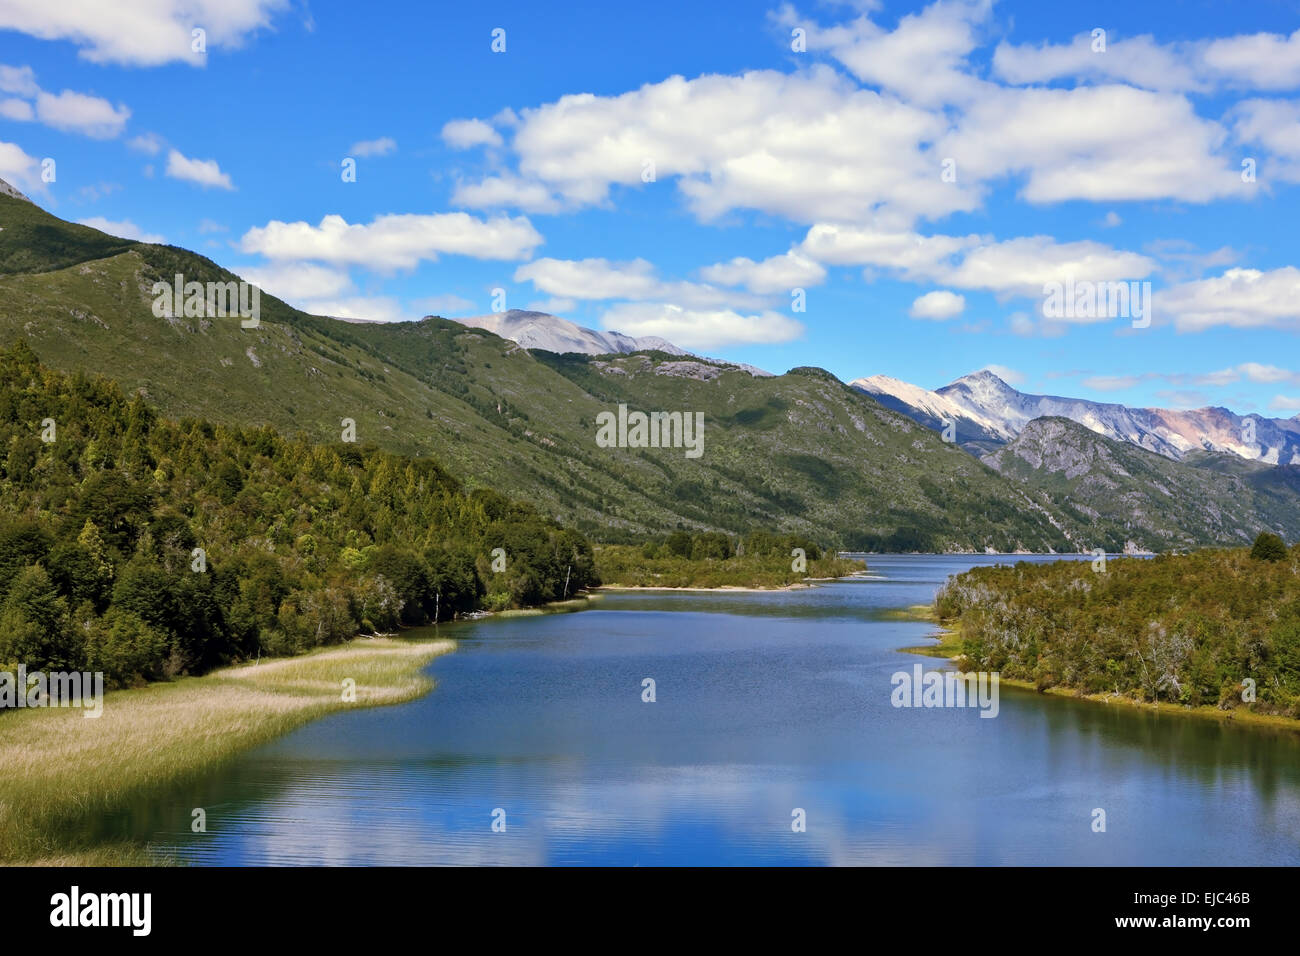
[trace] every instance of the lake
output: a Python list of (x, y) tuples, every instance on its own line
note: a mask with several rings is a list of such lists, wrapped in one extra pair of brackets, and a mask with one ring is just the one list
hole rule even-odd
[[(948, 574), (1006, 557), (869, 556), (873, 577), (791, 592), (606, 592), (589, 611), (444, 624), (437, 633), (459, 640), (459, 649), (430, 664), (438, 687), (424, 698), (398, 706), (332, 715), (246, 754), (195, 784), (143, 800), (111, 825), (183, 862), (206, 865), (313, 864), (739, 865), (1300, 864), (1300, 739), (1295, 735), (1001, 688), (997, 718), (981, 718), (976, 708), (898, 708), (891, 705), (892, 674), (944, 663), (899, 651), (926, 642), (929, 625), (886, 619), (887, 610), (928, 602)], [(189, 832), (193, 807), (206, 809), (207, 833)], [(646, 678), (654, 680), (655, 702), (642, 701)], [(1105, 811), (1105, 832), (1094, 832), (1094, 810)]]

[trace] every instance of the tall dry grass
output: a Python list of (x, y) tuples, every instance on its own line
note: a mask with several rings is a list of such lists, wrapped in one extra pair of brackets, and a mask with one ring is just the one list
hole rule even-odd
[[(298, 657), (228, 668), (202, 676), (107, 694), (100, 718), (88, 719), (77, 709), (25, 709), (0, 715), (0, 864), (85, 865), (139, 864), (151, 862), (145, 848), (134, 844), (95, 844), (86, 834), (85, 820), (113, 811), (143, 792), (179, 783), (216, 767), (236, 754), (323, 715), (348, 708), (390, 704), (418, 697), (433, 686), (421, 669), (431, 658), (454, 649), (452, 640), (412, 642), (376, 637)], [(355, 704), (343, 701), (344, 678), (355, 680)]]

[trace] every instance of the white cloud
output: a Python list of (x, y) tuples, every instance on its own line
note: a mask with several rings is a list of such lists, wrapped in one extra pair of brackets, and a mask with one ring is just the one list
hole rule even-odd
[(967, 56), (979, 45), (975, 27), (987, 18), (992, 3), (951, 1), (932, 4), (921, 11), (902, 16), (894, 30), (882, 28), (864, 16), (844, 25), (827, 28), (811, 27), (798, 19), (788, 7), (776, 16), (784, 27), (804, 26), (810, 51), (824, 50), (850, 70), (861, 81), (892, 92), (905, 99), (929, 105), (939, 105), (967, 99), (975, 86), (967, 67)]
[(727, 286), (743, 286), (755, 293), (766, 294), (781, 292), (789, 293), (792, 289), (818, 285), (825, 281), (826, 271), (822, 265), (801, 253), (792, 251), (757, 262), (744, 257), (738, 257), (724, 263), (719, 263), (703, 268), (700, 273), (705, 280)]
[(1140, 377), (1132, 375), (1113, 375), (1111, 376), (1095, 376), (1084, 379), (1082, 383), (1085, 387), (1099, 391), (1117, 391), (1131, 388), (1140, 382)]
[(578, 260), (563, 260), (551, 258), (542, 258), (517, 268), (514, 274), (515, 282), (530, 281), (538, 290), (549, 294), (578, 299), (611, 299), (646, 298), (654, 296), (662, 288), (651, 263), (643, 259), (620, 263), (601, 258)]
[(565, 206), (541, 183), (527, 181), (514, 176), (491, 176), (476, 182), (457, 184), (451, 198), (452, 204), (472, 208), (512, 208), (532, 213), (545, 214), (560, 212)]
[(982, 367), (983, 370), (989, 371), (996, 375), (1008, 384), (1015, 385), (1021, 384), (1026, 380), (1026, 376), (1017, 370), (998, 364), (987, 364)]
[(802, 324), (773, 310), (745, 316), (729, 309), (707, 310), (693, 310), (670, 304), (648, 303), (620, 303), (605, 311), (601, 320), (604, 328), (617, 330), (632, 336), (660, 336), (684, 348), (707, 349), (738, 344), (769, 344), (789, 341), (803, 334)]
[(187, 158), (176, 149), (170, 149), (165, 173), (167, 176), (185, 181), (193, 182), (206, 188), (213, 187), (230, 190), (235, 188), (228, 174), (221, 171), (216, 160), (203, 160)]
[(1049, 282), (1131, 280), (1143, 279), (1154, 270), (1155, 264), (1149, 258), (1089, 240), (1061, 243), (1048, 236), (1031, 236), (982, 244), (968, 252), (954, 269), (942, 275), (942, 281), (962, 288), (991, 290), (996, 293), (1041, 296), (1044, 285)]
[(1044, 83), (1068, 77), (1121, 82), (1150, 89), (1207, 92), (1223, 87), (1240, 87), (1276, 91), (1300, 88), (1300, 29), (1290, 35), (1261, 33), (1161, 44), (1149, 35), (1126, 38), (1108, 38), (1104, 52), (1094, 52), (1091, 33), (1082, 33), (1066, 44), (1016, 45), (1002, 42), (995, 51), (993, 64), (996, 75), (1014, 84)]
[(430, 215), (400, 214), (378, 216), (369, 224), (350, 224), (340, 215), (326, 215), (317, 226), (301, 221), (290, 223), (276, 221), (248, 230), (240, 241), (243, 252), (260, 253), (272, 259), (311, 260), (383, 270), (413, 268), (422, 260), (432, 261), (444, 253), (494, 260), (523, 259), (544, 241), (526, 218), (500, 216), (485, 221), (460, 212)]
[(36, 158), (29, 155), (16, 144), (0, 141), (0, 177), (25, 192), (46, 191), (46, 186), (40, 179), (39, 162)]
[[(947, 129), (944, 117), (861, 88), (827, 66), (817, 66), (807, 72), (789, 75), (767, 70), (732, 76), (708, 75), (689, 80), (678, 75), (611, 98), (579, 93), (521, 113), (512, 145), (518, 159), (518, 176), (573, 206), (606, 203), (611, 187), (660, 188), (672, 177), (699, 218), (709, 221), (735, 208), (758, 209), (801, 222), (862, 218), (885, 206), (906, 218), (973, 209), (977, 200), (962, 187), (935, 189), (938, 164), (924, 145)], [(656, 183), (643, 182), (646, 160), (653, 162)]]
[(1061, 243), (1048, 236), (1021, 237), (999, 241), (987, 236), (925, 236), (912, 232), (884, 231), (870, 228), (817, 224), (810, 229), (799, 250), (816, 260), (835, 265), (859, 265), (890, 270), (911, 281), (943, 283), (965, 289), (981, 289), (1004, 295), (1041, 296), (1044, 283), (1069, 279), (1094, 281), (1143, 279), (1156, 269), (1153, 259), (1089, 240)]
[(165, 145), (162, 137), (155, 133), (149, 132), (134, 137), (127, 141), (127, 146), (136, 151), (151, 155), (157, 155)]
[(423, 313), (444, 316), (467, 313), (473, 311), (477, 305), (471, 300), (455, 294), (443, 294), (413, 300), (411, 304)]
[(29, 66), (17, 67), (0, 64), (0, 92), (18, 95), (30, 99), (35, 98), (39, 90), (33, 69)]
[(1300, 395), (1294, 396), (1288, 396), (1279, 394), (1273, 397), (1269, 404), (1269, 408), (1273, 410), (1285, 412), (1295, 412), (1300, 411)]
[(98, 0), (3, 0), (0, 4), (0, 29), (12, 29), (44, 40), (65, 40), (76, 44), (82, 57), (95, 63), (114, 63), (139, 66), (154, 66), (172, 62), (203, 63), (204, 58), (191, 52), (191, 30), (198, 24), (206, 30), (208, 51), (241, 45), (253, 32), (270, 26), (272, 15), (288, 8), (288, 0), (113, 0), (112, 4)]
[[(0, 93), (13, 94), (0, 102), (0, 117), (18, 121), (38, 121), (52, 128), (67, 132), (73, 132), (99, 139), (110, 139), (119, 136), (132, 112), (120, 102), (116, 107), (104, 98), (65, 89), (59, 95), (41, 90), (31, 66), (16, 67), (0, 64)], [(0, 12), (4, 1), (0, 0)]]
[(456, 149), (467, 149), (478, 146), (501, 146), (503, 141), (499, 133), (487, 122), (477, 119), (463, 119), (448, 121), (443, 127), (441, 133), (444, 142)]
[(1108, 38), (1104, 52), (1094, 52), (1092, 32), (1086, 32), (1063, 44), (1014, 45), (1004, 41), (995, 50), (993, 60), (994, 74), (1015, 85), (1040, 84), (1067, 77), (1084, 77), (1104, 81), (1127, 83), (1149, 89), (1190, 91), (1204, 89), (1207, 83), (1198, 76), (1193, 60), (1186, 51), (1159, 44), (1150, 34), (1128, 38)]
[(101, 216), (96, 216), (78, 220), (79, 223), (118, 237), (148, 243), (165, 244), (165, 238), (158, 234), (146, 233), (130, 220), (111, 221)]
[(519, 267), (514, 274), (515, 282), (529, 281), (540, 291), (556, 297), (578, 300), (599, 300), (618, 299), (667, 301), (690, 308), (700, 309), (761, 307), (767, 300), (763, 297), (695, 282), (663, 280), (656, 276), (654, 266), (644, 259), (616, 262), (601, 258), (574, 260), (543, 258)]
[(377, 296), (305, 301), (296, 303), (296, 307), (311, 314), (342, 318), (361, 319), (386, 322), (400, 321), (409, 317), (396, 298)]
[(925, 294), (915, 299), (909, 311), (910, 317), (919, 319), (946, 320), (960, 315), (965, 310), (965, 300), (963, 296), (944, 290), (937, 290)]
[(390, 137), (381, 137), (376, 139), (356, 142), (350, 147), (349, 154), (364, 158), (378, 156), (383, 156), (395, 151), (397, 147), (396, 141)]
[(263, 290), (287, 301), (335, 298), (351, 290), (354, 285), (345, 271), (305, 262), (279, 262), (243, 270), (242, 276)]
[(1270, 384), (1284, 382), (1300, 381), (1300, 376), (1289, 370), (1270, 365), (1251, 362), (1246, 362), (1237, 367), (1250, 381)]
[(1265, 90), (1285, 90), (1300, 87), (1300, 28), (1288, 36), (1263, 33), (1222, 38), (1209, 42), (1204, 51), (1203, 58), (1207, 67), (1228, 83), (1234, 83)]
[(67, 90), (56, 95), (45, 92), (38, 93), (35, 106), (36, 115), (39, 121), (53, 128), (79, 133), (96, 139), (112, 139), (120, 134), (131, 114), (129, 109), (120, 104), (116, 108), (105, 99)]
[(1221, 325), (1239, 328), (1272, 327), (1300, 331), (1300, 268), (1287, 266), (1269, 271), (1239, 268), (1229, 269), (1219, 276), (1182, 283), (1156, 292), (1153, 313), (1158, 318), (1172, 316), (1179, 331), (1197, 331)]
[(16, 121), (29, 122), (35, 120), (35, 113), (32, 104), (25, 100), (14, 98), (0, 100), (0, 118)]
[(1263, 179), (1273, 178), (1285, 181), (1300, 182), (1300, 100), (1252, 99), (1239, 102), (1232, 111), (1234, 136), (1243, 143), (1261, 146), (1275, 158), (1272, 162), (1257, 162), (1257, 176)]
[(1252, 187), (1241, 181), (1238, 161), (1219, 154), (1228, 133), (1219, 123), (1199, 117), (1190, 101), (1180, 94), (1153, 92), (1120, 85), (1066, 89), (1000, 88), (985, 93), (964, 110), (953, 131), (940, 139), (935, 148), (939, 155), (955, 159), (958, 182), (964, 177), (982, 184), (1013, 176), (1024, 177), (1019, 196), (1032, 203), (1053, 203), (1076, 199), (1095, 201), (1169, 199), (1203, 202), (1222, 197), (1253, 196)]
[(555, 315), (562, 315), (572, 312), (577, 306), (577, 302), (571, 298), (553, 297), (546, 299), (530, 302), (525, 306), (525, 310), (542, 312)]

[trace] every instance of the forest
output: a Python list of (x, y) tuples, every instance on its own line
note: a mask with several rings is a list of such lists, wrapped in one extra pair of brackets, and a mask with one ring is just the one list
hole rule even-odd
[(564, 598), (599, 583), (590, 545), (582, 535), (487, 488), (467, 489), (432, 460), (388, 453), (366, 443), (313, 444), (263, 427), (228, 427), (197, 419), (168, 420), (106, 378), (51, 371), (22, 340), (0, 352), (0, 669), (102, 671), (112, 687), (204, 671), (237, 660), (295, 653), (355, 636), (443, 620), (478, 609), (528, 606)]
[(1252, 711), (1300, 718), (1300, 543), (1288, 548), (1279, 537), (1261, 533), (1253, 548), (1196, 550), (1190, 553), (1108, 560), (1104, 563), (1077, 561), (982, 567), (952, 577), (936, 596), (935, 611), (940, 620), (960, 627), (963, 670), (998, 671), (1005, 677), (1033, 682), (1040, 691), (1062, 686), (1086, 694), (1113, 694), (1145, 701), (1168, 701), (1192, 706), (1247, 707)]

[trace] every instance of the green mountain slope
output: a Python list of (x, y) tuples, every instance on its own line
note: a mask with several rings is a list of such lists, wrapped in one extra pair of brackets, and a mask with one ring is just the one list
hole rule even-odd
[[(237, 318), (158, 318), (152, 313), (152, 284), (181, 272), (189, 282), (238, 280), (206, 257), (173, 247), (129, 242), (60, 221), (27, 201), (0, 195), (0, 342), (23, 337), (48, 366), (106, 373), (171, 417), (198, 416), (230, 424), (270, 426), (319, 441), (338, 441), (344, 419), (354, 419), (358, 439), (401, 454), (432, 457), (469, 487), (488, 486), (529, 502), (600, 540), (615, 541), (679, 529), (800, 533), (840, 547), (870, 550), (1078, 550), (1099, 540), (1081, 516), (1065, 516), (1049, 496), (1009, 481), (931, 432), (818, 369), (798, 369), (776, 377), (755, 377), (723, 363), (652, 353), (597, 357), (531, 352), (493, 334), (434, 317), (416, 323), (360, 324), (307, 315), (268, 295), (261, 296), (261, 326), (243, 330)], [(596, 443), (597, 416), (622, 404), (639, 411), (703, 412), (704, 454), (689, 459), (680, 448), (601, 448)], [(1227, 540), (1247, 532), (1224, 525)], [(1239, 515), (1243, 528), (1256, 528), (1249, 515)]]
[(1074, 537), (1090, 537), (1095, 546), (1118, 552), (1130, 541), (1144, 549), (1159, 551), (1216, 544), (1249, 542), (1262, 530), (1274, 531), (1293, 541), (1300, 535), (1300, 494), (1269, 466), (1223, 456), (1210, 456), (1214, 469), (1203, 459), (1195, 459), (1200, 465), (1178, 462), (1096, 433), (1066, 418), (1047, 417), (1031, 421), (1014, 441), (982, 459), (986, 464), (1017, 483), (1039, 501), (1054, 503), (1063, 514)]

